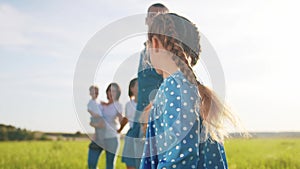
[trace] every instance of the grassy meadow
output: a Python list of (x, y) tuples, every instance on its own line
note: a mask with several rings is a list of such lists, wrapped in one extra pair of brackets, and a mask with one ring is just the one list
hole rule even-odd
[[(27, 141), (25, 142), (0, 142), (0, 169), (82, 169), (87, 168), (87, 154), (89, 141)], [(300, 139), (281, 139), (251, 139), (247, 140), (243, 139), (230, 139), (225, 143), (227, 156), (230, 169), (300, 169)], [(100, 169), (105, 169), (105, 155), (103, 154), (100, 158), (98, 165)], [(122, 169), (127, 167), (121, 161), (121, 157), (118, 157), (116, 167), (116, 169)]]
[(229, 166), (230, 169), (300, 169), (300, 138), (296, 139), (295, 138), (287, 139), (274, 139), (269, 138), (265, 139), (252, 139), (248, 140), (238, 139), (234, 139), (228, 140), (225, 145)]

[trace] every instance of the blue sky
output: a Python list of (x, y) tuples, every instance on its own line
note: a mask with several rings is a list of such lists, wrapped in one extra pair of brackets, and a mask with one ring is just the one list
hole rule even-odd
[[(61, 1), (56, 0), (50, 1), (10, 1), (0, 0), (0, 123), (9, 124), (32, 130), (74, 132), (83, 129), (79, 123), (73, 102), (73, 77), (76, 63), (84, 47), (97, 31), (109, 24), (124, 17), (146, 12), (149, 5), (155, 2), (162, 2), (172, 11), (187, 17), (195, 23), (213, 46), (218, 55), (224, 71), (226, 84), (226, 100), (234, 112), (238, 114), (247, 129), (251, 131), (300, 131), (299, 118), (300, 106), (297, 102), (300, 91), (299, 87), (300, 83), (297, 73), (300, 72), (298, 42), (300, 38), (300, 25), (297, 18), (300, 14), (297, 8), (299, 2), (290, 0), (286, 1), (274, 0), (258, 1), (260, 0), (198, 1), (140, 1), (136, 0), (124, 1), (73, 1), (69, 0)], [(130, 39), (113, 49), (109, 55), (115, 58), (104, 61), (110, 64), (120, 64), (119, 60), (124, 61), (124, 55), (130, 56), (143, 48), (142, 44), (145, 38), (141, 36)], [(111, 69), (107, 66), (98, 68), (98, 73), (95, 77), (95, 83), (99, 84), (101, 94), (99, 99), (105, 100), (104, 90), (112, 77), (109, 73)], [(127, 98), (127, 83), (122, 86), (123, 95), (121, 100), (124, 105)], [(198, 75), (202, 76), (201, 64), (197, 68)], [(80, 119), (80, 121), (88, 120), (88, 113), (86, 119)], [(205, 82), (209, 84), (209, 77)], [(123, 52), (123, 56), (118, 55)]]

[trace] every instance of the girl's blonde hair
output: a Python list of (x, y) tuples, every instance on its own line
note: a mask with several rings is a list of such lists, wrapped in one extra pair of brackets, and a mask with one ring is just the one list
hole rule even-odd
[(202, 120), (204, 128), (204, 131), (200, 131), (205, 133), (206, 138), (210, 138), (214, 140), (219, 142), (223, 142), (224, 136), (228, 136), (228, 132), (225, 128), (224, 123), (226, 120), (230, 122), (236, 127), (237, 125), (237, 120), (236, 116), (231, 113), (225, 105), (221, 102), (213, 91), (199, 82), (196, 77), (192, 68), (197, 62), (201, 51), (200, 42), (200, 34), (196, 26), (191, 22), (187, 19), (174, 13), (158, 14), (153, 20), (148, 33), (148, 40), (151, 41), (153, 36), (156, 36), (161, 42), (164, 48), (168, 51), (174, 54), (172, 58), (181, 71), (190, 82), (198, 86), (199, 93), (201, 97), (200, 112), (200, 116)]

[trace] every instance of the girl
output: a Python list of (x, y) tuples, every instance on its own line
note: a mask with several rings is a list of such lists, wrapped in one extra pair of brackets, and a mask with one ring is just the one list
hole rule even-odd
[[(129, 123), (131, 130), (133, 127), (133, 122), (136, 110), (137, 103), (138, 85), (137, 78), (135, 78), (131, 80), (129, 86), (128, 93), (130, 100), (125, 106), (125, 115), (128, 120), (132, 122)], [(134, 145), (133, 145), (131, 137), (126, 135), (125, 140), (124, 147), (123, 151), (122, 162), (126, 163), (127, 169), (135, 169), (135, 160), (134, 155), (135, 157), (134, 150)]]
[(161, 14), (155, 17), (148, 33), (148, 41), (151, 63), (160, 72), (164, 79), (157, 93), (150, 113), (146, 136), (145, 146), (140, 168), (142, 169), (171, 168), (197, 168), (220, 169), (228, 168), (223, 145), (224, 129), (222, 121), (228, 119), (235, 125), (234, 117), (224, 107), (211, 90), (201, 84), (197, 80), (192, 68), (197, 62), (199, 58), (200, 48), (200, 40), (199, 33), (196, 26), (184, 17), (169, 13), (170, 14)]

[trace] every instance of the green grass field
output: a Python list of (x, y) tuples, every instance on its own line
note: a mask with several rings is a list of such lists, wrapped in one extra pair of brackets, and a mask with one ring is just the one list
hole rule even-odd
[[(0, 142), (0, 169), (82, 169), (87, 168), (87, 162), (88, 141), (33, 141), (31, 142)], [(252, 139), (248, 140), (240, 139), (232, 139), (227, 141), (225, 146), (228, 159), (229, 167), (231, 169), (300, 169), (300, 139)], [(100, 169), (105, 169), (105, 157), (103, 153), (101, 157), (98, 165)], [(118, 157), (116, 167), (118, 169), (122, 169), (126, 167), (121, 161), (121, 157)]]

